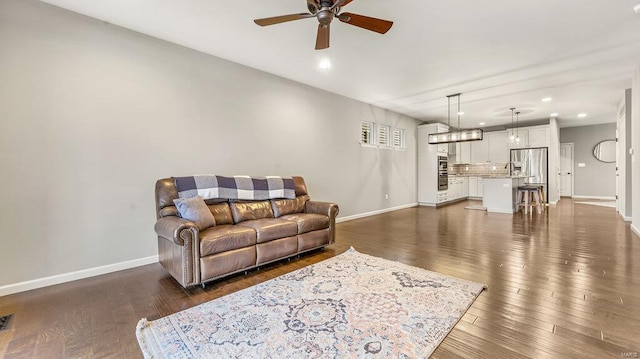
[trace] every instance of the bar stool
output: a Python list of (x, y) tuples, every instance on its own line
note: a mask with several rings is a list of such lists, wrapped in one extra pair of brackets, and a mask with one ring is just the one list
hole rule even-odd
[(540, 214), (544, 205), (543, 203), (542, 190), (540, 187), (534, 186), (518, 186), (517, 198), (518, 210), (520, 207), (524, 207), (524, 212), (526, 215), (529, 211), (533, 212), (534, 205), (537, 208), (537, 212)]

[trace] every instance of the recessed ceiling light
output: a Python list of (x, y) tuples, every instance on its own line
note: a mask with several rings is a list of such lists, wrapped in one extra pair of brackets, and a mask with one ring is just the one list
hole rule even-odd
[(319, 68), (325, 70), (329, 70), (331, 67), (331, 63), (329, 59), (327, 58), (323, 58), (319, 63)]
[(640, 3), (635, 6), (634, 6), (633, 10), (637, 13), (640, 13)]
[(465, 112), (461, 111), (456, 114), (458, 115), (464, 115), (464, 113)]
[(557, 113), (552, 113), (551, 112), (550, 117), (557, 117), (560, 115)]
[(583, 118), (587, 117), (587, 114), (585, 113), (581, 113), (576, 116), (579, 118)]
[(480, 122), (479, 125), (482, 126), (486, 125), (486, 122)]
[(543, 97), (541, 101), (544, 102), (548, 102), (552, 101), (552, 98), (550, 97), (545, 97), (544, 99)]

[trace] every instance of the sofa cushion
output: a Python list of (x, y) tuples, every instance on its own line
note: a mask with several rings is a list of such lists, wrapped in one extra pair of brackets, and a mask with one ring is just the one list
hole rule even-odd
[(196, 196), (191, 198), (175, 199), (174, 202), (181, 217), (195, 223), (199, 230), (203, 230), (216, 225), (215, 219), (211, 212), (208, 208), (202, 197)]
[(323, 230), (314, 231), (298, 235), (298, 251), (301, 252), (316, 248), (330, 244), (330, 233), (328, 228)]
[(222, 202), (224, 203), (210, 204), (208, 206), (209, 210), (210, 210), (214, 217), (217, 225), (230, 224), (234, 224), (232, 214), (228, 202)]
[(259, 265), (296, 254), (298, 247), (298, 241), (297, 236), (292, 236), (261, 243), (256, 244), (256, 264)]
[(246, 221), (239, 224), (236, 226), (252, 228), (257, 234), (257, 243), (259, 243), (281, 238), (293, 236), (297, 235), (297, 226), (294, 222), (272, 218), (266, 218), (264, 219), (259, 219)]
[(310, 213), (297, 213), (283, 216), (279, 218), (285, 220), (293, 222), (297, 225), (298, 234), (301, 234), (321, 229), (329, 228), (329, 217), (325, 215)]
[(253, 220), (267, 218), (272, 218), (274, 217), (270, 201), (267, 200), (263, 201), (234, 201), (229, 204), (235, 224), (249, 220)]
[(220, 225), (218, 226), (209, 228), (201, 232), (200, 233), (200, 256), (204, 257), (209, 255), (245, 247), (255, 245), (256, 243), (256, 231), (250, 228), (233, 225)]
[(305, 204), (309, 199), (309, 195), (302, 195), (304, 196), (299, 196), (294, 199), (281, 199), (271, 200), (273, 211), (276, 218), (286, 215), (296, 213), (300, 213), (304, 212), (305, 208)]

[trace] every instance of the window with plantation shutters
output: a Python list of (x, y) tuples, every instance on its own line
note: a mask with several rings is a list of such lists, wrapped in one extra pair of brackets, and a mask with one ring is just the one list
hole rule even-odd
[(361, 144), (374, 144), (373, 137), (374, 124), (371, 122), (362, 122), (361, 125)]
[(389, 126), (383, 125), (378, 125), (377, 130), (377, 144), (380, 146), (390, 146), (390, 141), (389, 134), (390, 130)]
[(404, 148), (405, 146), (405, 141), (404, 130), (402, 129), (395, 129), (393, 130), (392, 139), (392, 143), (393, 147), (398, 148)]

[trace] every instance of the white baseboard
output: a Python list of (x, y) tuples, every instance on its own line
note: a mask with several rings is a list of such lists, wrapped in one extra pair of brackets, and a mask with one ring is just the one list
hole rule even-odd
[(640, 238), (640, 229), (639, 229), (633, 224), (631, 224), (630, 227), (632, 231), (633, 232), (637, 235), (636, 236)]
[(624, 221), (629, 222), (633, 219), (632, 218), (624, 215), (624, 214), (618, 211), (619, 216), (624, 220)]
[(353, 220), (367, 217), (380, 214), (394, 211), (418, 206), (418, 203), (413, 203), (389, 208), (373, 211), (345, 217), (337, 218), (335, 223), (339, 223)]
[(438, 205), (433, 203), (420, 202), (419, 201), (418, 206), (432, 207), (436, 207)]
[(570, 198), (577, 199), (588, 199), (607, 200), (616, 200), (615, 196), (611, 197), (607, 196), (600, 196), (582, 195), (574, 195)]
[(52, 276), (3, 286), (0, 286), (0, 296), (8, 295), (58, 284), (69, 282), (90, 277), (101, 275), (158, 262), (158, 255), (102, 266), (73, 272), (71, 272)]

